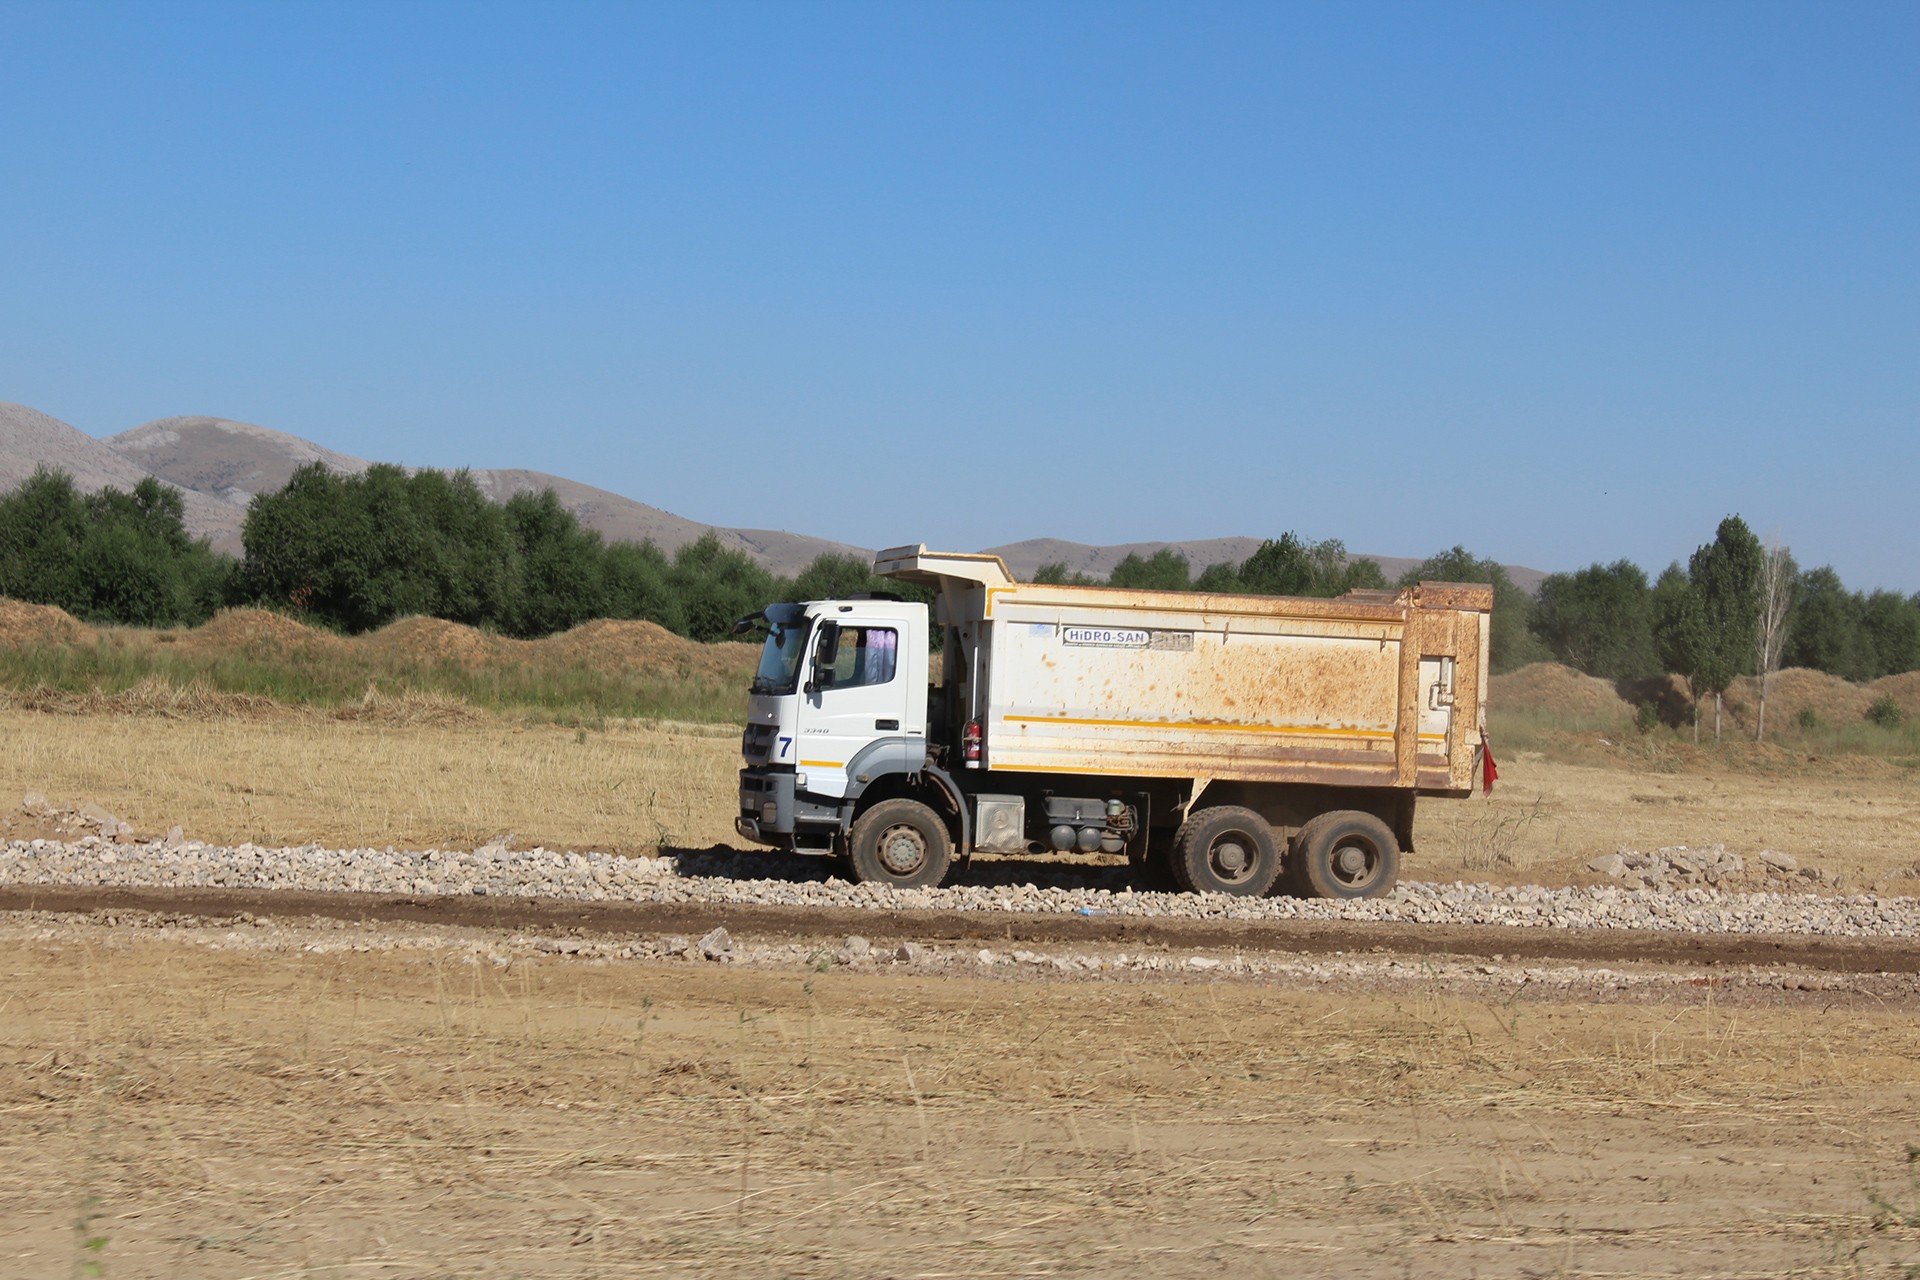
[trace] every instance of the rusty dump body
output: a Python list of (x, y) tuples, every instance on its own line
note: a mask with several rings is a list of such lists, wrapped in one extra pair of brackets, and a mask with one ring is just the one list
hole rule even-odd
[(1270, 784), (1464, 795), (1473, 789), (1483, 731), (1492, 589), (1484, 584), (1424, 583), (1394, 591), (1357, 591), (1334, 600), (1019, 584), (996, 557), (948, 555), (915, 547), (880, 553), (878, 572), (939, 587), (937, 621), (948, 628), (943, 682), (950, 722), (978, 725), (979, 758), (964, 767), (994, 774), (1094, 775), (1188, 780), (1192, 796), (1220, 784)]

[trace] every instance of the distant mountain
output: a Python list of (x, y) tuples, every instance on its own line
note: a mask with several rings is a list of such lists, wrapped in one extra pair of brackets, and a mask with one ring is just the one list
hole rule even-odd
[[(1105, 579), (1129, 553), (1147, 558), (1166, 548), (1185, 556), (1195, 574), (1216, 563), (1242, 563), (1258, 549), (1264, 539), (1245, 537), (1230, 538), (1173, 542), (1149, 542), (1098, 546), (1053, 539), (1031, 539), (989, 549), (992, 554), (1001, 555), (1018, 578), (1030, 577), (1042, 564), (1063, 563), (1069, 571)], [(1423, 558), (1393, 557), (1354, 552), (1351, 557), (1376, 560), (1389, 583), (1422, 563)], [(1504, 566), (1515, 583), (1531, 594), (1547, 575), (1542, 571), (1516, 565)]]
[[(262, 426), (212, 417), (172, 417), (153, 421), (98, 443), (125, 461), (179, 487), (223, 501), (243, 511), (255, 494), (281, 489), (297, 468), (318, 461), (341, 473), (358, 474), (374, 463), (333, 451), (302, 438)], [(652, 541), (669, 553), (711, 531), (725, 544), (748, 555), (776, 574), (794, 575), (825, 551), (869, 556), (866, 550), (827, 540), (785, 532), (708, 526), (590, 485), (533, 470), (471, 470), (474, 481), (486, 495), (502, 503), (518, 493), (550, 488), (575, 517), (610, 541)]]
[(255, 494), (280, 489), (299, 467), (318, 461), (343, 474), (360, 474), (373, 463), (330, 450), (293, 435), (257, 425), (200, 415), (157, 419), (103, 441), (104, 446), (123, 459), (180, 488), (212, 496), (244, 509)]
[[(245, 509), (255, 494), (281, 489), (297, 468), (318, 461), (343, 474), (359, 474), (374, 463), (271, 428), (216, 417), (183, 416), (158, 419), (101, 441), (32, 408), (0, 401), (0, 490), (11, 489), (41, 464), (67, 471), (84, 491), (111, 485), (127, 490), (150, 474), (182, 490), (188, 530), (211, 539), (216, 548), (238, 554)], [(869, 549), (792, 532), (710, 526), (568, 478), (527, 470), (472, 470), (475, 483), (490, 497), (503, 503), (518, 493), (549, 488), (578, 519), (610, 541), (651, 541), (669, 553), (709, 532), (777, 574), (792, 576), (827, 551), (870, 558)], [(1166, 548), (1183, 554), (1196, 573), (1213, 563), (1245, 561), (1262, 543), (1258, 537), (1095, 546), (1055, 539), (1032, 539), (988, 549), (1004, 558), (1017, 577), (1030, 577), (1041, 564), (1060, 562), (1073, 571), (1104, 578), (1129, 552), (1147, 556)], [(1420, 562), (1406, 557), (1372, 556), (1390, 581)], [(1523, 566), (1506, 566), (1514, 581), (1530, 592), (1546, 574)]]
[[(51, 416), (22, 405), (0, 402), (0, 489), (11, 490), (42, 465), (68, 473), (83, 492), (110, 486), (129, 491), (150, 473), (142, 465), (119, 454), (112, 447)], [(192, 491), (188, 485), (182, 487), (187, 527), (197, 536), (208, 536), (219, 548), (237, 552), (240, 548), (239, 535), (244, 512), (217, 497)]]

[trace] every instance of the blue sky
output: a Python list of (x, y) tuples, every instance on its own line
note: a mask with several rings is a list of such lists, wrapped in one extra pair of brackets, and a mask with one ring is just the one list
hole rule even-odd
[(712, 523), (793, 529), (858, 543), (982, 546), (1042, 535), (1103, 542), (1299, 532), (1379, 554), (1423, 555), (1450, 545), (1549, 570), (1626, 556), (1654, 571), (1706, 541), (1728, 511), (1859, 586), (1920, 587), (1920, 5), (1882, 4), (88, 4), (0, 3), (0, 392), (102, 436), (172, 413), (239, 417), (379, 460), (550, 470)]

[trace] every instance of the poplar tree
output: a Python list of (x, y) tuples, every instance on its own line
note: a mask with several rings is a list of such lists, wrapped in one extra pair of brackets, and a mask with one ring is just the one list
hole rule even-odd
[(1697, 549), (1689, 561), (1689, 579), (1700, 610), (1700, 631), (1694, 665), (1700, 689), (1713, 694), (1715, 741), (1721, 738), (1723, 693), (1738, 676), (1751, 673), (1760, 606), (1759, 584), (1763, 554), (1760, 542), (1740, 517), (1732, 514), (1721, 521), (1714, 541)]

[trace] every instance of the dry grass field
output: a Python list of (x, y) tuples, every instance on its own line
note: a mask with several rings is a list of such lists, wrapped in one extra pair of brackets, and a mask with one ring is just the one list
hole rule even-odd
[[(1522, 978), (1471, 989), (1408, 956), (1392, 981), (1350, 958), (1316, 982), (1189, 973), (1080, 980), (1040, 970), (1001, 974), (566, 960), (529, 950), (510, 930), (477, 931), (0, 915), (0, 1277), (822, 1276), (1920, 1277), (1920, 999), (1910, 986), (1786, 981), (1766, 999), (1705, 970), (1652, 986), (1592, 980), (1550, 993)], [(642, 630), (592, 630), (537, 651), (433, 623), (348, 643), (266, 616), (229, 617), (213, 635), (96, 633), (18, 606), (0, 610), (0, 647), (15, 646), (0, 692), (0, 825), (12, 839), (49, 832), (18, 805), (29, 790), (64, 808), (97, 803), (152, 836), (177, 824), (202, 841), (466, 848), (485, 841), (631, 852), (731, 844), (738, 726), (612, 716), (593, 702), (610, 688), (628, 705), (709, 706), (741, 655), (694, 653)], [(1898, 744), (1838, 729), (1852, 695), (1798, 679), (1783, 700), (1821, 698), (1814, 726), (1786, 745), (1695, 747), (1684, 732), (1635, 733), (1618, 692), (1554, 669), (1494, 687), (1502, 783), (1491, 798), (1424, 803), (1408, 877), (1558, 884), (1598, 883), (1586, 860), (1615, 849), (1712, 844), (1784, 851), (1856, 888), (1920, 889), (1920, 776)]]
[[(665, 846), (702, 848), (731, 843), (739, 737), (732, 726), (614, 722), (593, 730), (479, 715), (451, 723), (270, 716), (206, 719), (0, 711), (0, 793), (12, 810), (30, 789), (65, 807), (97, 802), (147, 835), (181, 824), (190, 838), (221, 842), (465, 848), (510, 833), (518, 846), (638, 852)], [(1719, 843), (1748, 856), (1770, 847), (1839, 876), (1848, 884), (1920, 889), (1920, 773), (1871, 758), (1740, 768), (1698, 759), (1651, 772), (1603, 747), (1569, 750), (1565, 760), (1526, 751), (1503, 762), (1501, 782), (1491, 797), (1424, 801), (1406, 873), (1415, 878), (1554, 883), (1596, 882), (1585, 862), (1624, 845), (1639, 849)], [(17, 811), (3, 821), (23, 834), (32, 828)]]
[(1914, 1010), (1830, 993), (1760, 1006), (1718, 1007), (1709, 996), (1657, 1005), (1460, 997), (1440, 984), (1374, 991), (1361, 981), (1307, 990), (1268, 981), (998, 979), (514, 959), (504, 966), (456, 945), (356, 953), (340, 933), (263, 951), (218, 928), (165, 940), (99, 925), (50, 930), (27, 923), (0, 928), (0, 1255), (10, 1276), (242, 1277), (541, 1276), (1179, 1276), (1902, 1277), (1920, 1267), (1920, 1033)]

